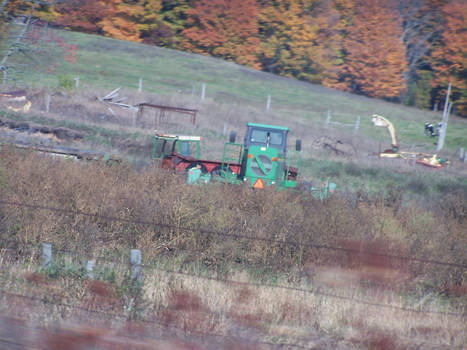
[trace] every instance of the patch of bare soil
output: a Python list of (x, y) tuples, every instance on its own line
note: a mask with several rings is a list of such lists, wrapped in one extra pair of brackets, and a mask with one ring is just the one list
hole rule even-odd
[(57, 141), (63, 140), (70, 141), (82, 140), (84, 138), (85, 134), (82, 132), (62, 127), (54, 127), (21, 121), (16, 121), (10, 120), (6, 118), (0, 118), (0, 130), (4, 133), (8, 133), (19, 134), (23, 133), (29, 135), (51, 139), (51, 138)]

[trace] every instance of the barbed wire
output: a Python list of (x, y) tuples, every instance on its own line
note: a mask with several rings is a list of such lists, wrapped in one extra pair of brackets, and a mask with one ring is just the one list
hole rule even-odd
[(467, 269), (467, 265), (436, 260), (389, 254), (379, 252), (335, 246), (324, 244), (316, 244), (281, 240), (259, 237), (254, 237), (233, 233), (229, 233), (203, 228), (196, 228), (176, 225), (159, 222), (155, 222), (140, 220), (120, 218), (118, 217), (91, 213), (75, 210), (65, 209), (33, 204), (0, 200), (0, 204), (25, 208), (45, 210), (61, 213), (85, 216), (104, 220), (159, 227), (163, 227), (171, 229), (175, 229), (192, 232), (196, 232), (238, 239), (244, 239), (254, 241), (259, 241), (269, 243), (291, 245), (295, 246), (336, 251), (340, 251), (359, 254), (382, 257), (393, 259), (409, 261), (421, 263)]
[[(66, 249), (54, 248), (54, 252), (59, 254), (71, 256), (82, 262), (88, 259), (93, 259), (96, 263), (100, 261), (112, 264), (124, 265), (128, 266), (129, 255), (125, 256), (125, 259), (113, 259), (107, 256), (96, 256), (92, 254), (89, 255), (85, 258), (82, 253)], [(393, 290), (399, 284), (395, 283), (383, 283), (379, 281), (372, 280), (371, 278), (365, 278), (365, 276), (361, 276), (360, 281), (360, 285), (367, 284), (366, 287), (375, 287), (375, 286)], [(205, 250), (201, 249), (176, 248), (176, 253), (205, 253)], [(39, 246), (32, 244), (27, 244), (28, 247), (33, 245), (33, 248), (25, 249), (25, 251), (20, 254), (35, 252), (36, 257), (40, 254), (36, 250), (40, 249)], [(0, 248), (0, 253), (2, 252), (15, 251), (19, 249), (18, 247), (14, 248)], [(173, 253), (173, 251), (165, 251), (157, 255), (159, 257), (163, 257), (167, 254)], [(258, 267), (263, 267), (258, 263), (251, 265)], [(307, 273), (303, 276), (311, 277), (312, 273)], [(159, 263), (159, 260), (155, 260), (151, 263), (155, 264)], [(212, 272), (218, 272), (215, 268)], [(195, 261), (199, 264), (199, 259)], [(12, 241), (13, 243), (17, 243), (16, 241)], [(122, 253), (119, 253), (121, 258)]]

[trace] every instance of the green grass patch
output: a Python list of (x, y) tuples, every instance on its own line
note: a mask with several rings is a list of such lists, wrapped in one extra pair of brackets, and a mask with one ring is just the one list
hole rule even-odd
[[(324, 123), (328, 109), (332, 112), (334, 120), (346, 123), (354, 123), (357, 116), (361, 117), (360, 132), (361, 136), (377, 139), (389, 140), (388, 136), (376, 131), (371, 121), (371, 115), (375, 113), (388, 117), (395, 125), (401, 144), (407, 146), (422, 143), (428, 147), (427, 152), (433, 150), (432, 141), (424, 136), (423, 129), (425, 122), (438, 122), (442, 114), (413, 108), (333, 90), (316, 85), (276, 76), (214, 58), (130, 42), (121, 41), (93, 35), (55, 30), (56, 34), (63, 38), (64, 42), (78, 45), (76, 64), (65, 61), (61, 50), (52, 43), (42, 43), (40, 49), (34, 48), (34, 63), (21, 55), (12, 56), (10, 60), (13, 65), (25, 67), (11, 73), (14, 78), (29, 85), (56, 88), (65, 85), (69, 87), (69, 83), (60, 81), (59, 77), (80, 77), (81, 87), (100, 89), (113, 89), (119, 86), (136, 90), (139, 83), (139, 78), (143, 78), (143, 90), (147, 92), (168, 95), (176, 93), (194, 94), (200, 97), (202, 84), (206, 84), (206, 96), (222, 102), (234, 104), (239, 102), (256, 106), (265, 106), (268, 94), (272, 99), (272, 110), (282, 116), (286, 125), (297, 118), (304, 118), (311, 123)], [(467, 147), (467, 121), (452, 117), (444, 148), (454, 151), (460, 147)], [(49, 67), (57, 62), (60, 64), (51, 71)]]

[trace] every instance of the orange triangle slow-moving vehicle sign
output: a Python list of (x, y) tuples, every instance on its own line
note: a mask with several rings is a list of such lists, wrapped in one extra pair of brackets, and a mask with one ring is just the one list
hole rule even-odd
[(257, 189), (258, 188), (262, 188), (260, 189), (264, 188), (264, 184), (262, 179), (260, 178), (258, 178), (255, 182), (253, 186), (253, 188)]

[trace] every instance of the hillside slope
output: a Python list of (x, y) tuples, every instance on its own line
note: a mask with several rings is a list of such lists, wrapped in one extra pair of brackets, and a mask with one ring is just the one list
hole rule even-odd
[[(199, 109), (196, 130), (188, 130), (183, 119), (171, 125), (172, 131), (196, 133), (204, 136), (206, 156), (219, 158), (226, 130), (236, 129), (242, 135), (245, 121), (251, 121), (290, 126), (292, 139), (303, 138), (305, 165), (305, 173), (314, 176), (339, 176), (341, 165), (324, 164), (334, 170), (317, 172), (312, 170), (315, 160), (345, 162), (352, 162), (372, 168), (384, 165), (381, 161), (375, 162), (367, 156), (390, 146), (390, 138), (385, 129), (373, 127), (370, 116), (375, 113), (388, 117), (395, 125), (402, 149), (434, 153), (436, 140), (425, 136), (423, 130), (425, 122), (438, 122), (441, 118), (441, 112), (435, 113), (333, 90), (319, 86), (265, 73), (214, 58), (96, 36), (66, 31), (42, 29), (37, 47), (31, 44), (30, 51), (34, 57), (34, 63), (23, 56), (12, 57), (11, 62), (25, 69), (15, 72), (16, 83), (3, 89), (24, 86), (35, 91), (37, 96), (32, 113), (44, 112), (46, 90), (50, 93), (67, 85), (74, 85), (74, 79), (79, 76), (79, 87), (60, 97), (54, 94), (52, 110), (62, 118), (75, 117), (87, 123), (92, 120), (100, 122), (99, 117), (110, 114), (106, 107), (97, 110), (96, 99), (121, 86), (128, 103), (150, 102)], [(467, 146), (467, 120), (454, 116), (450, 117), (446, 142), (441, 156), (451, 159), (455, 162), (458, 148)], [(335, 142), (344, 142), (350, 151), (345, 157), (336, 156), (335, 152), (311, 147), (324, 136)], [(61, 39), (63, 43), (77, 45), (75, 64), (65, 58), (63, 47), (49, 37)], [(455, 176), (465, 174), (465, 165), (455, 163)], [(326, 127), (326, 120), (329, 114), (332, 122), (346, 123), (346, 126), (332, 124)], [(148, 132), (148, 125), (139, 126), (138, 133)], [(359, 132), (354, 132), (355, 124), (359, 117)], [(142, 94), (136, 91), (142, 78)], [(271, 99), (270, 109), (266, 111), (268, 95)], [(201, 99), (203, 83), (205, 87), (205, 98)], [(116, 114), (126, 114), (117, 110)]]

